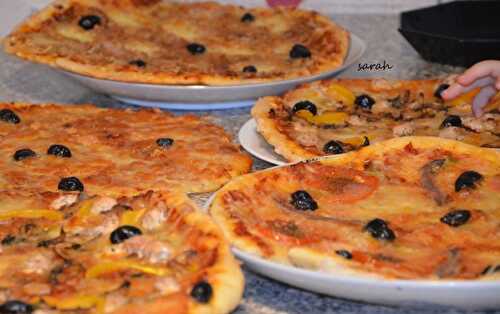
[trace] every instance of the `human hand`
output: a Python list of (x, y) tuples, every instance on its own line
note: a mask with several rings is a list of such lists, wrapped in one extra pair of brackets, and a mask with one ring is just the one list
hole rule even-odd
[(440, 94), (444, 100), (449, 100), (455, 98), (476, 88), (480, 88), (480, 90), (474, 98), (472, 104), (473, 115), (478, 116), (482, 115), (483, 111), (482, 109), (488, 104), (490, 100), (500, 89), (500, 61), (494, 60), (486, 60), (478, 63), (469, 68), (461, 75), (457, 77), (455, 83)]

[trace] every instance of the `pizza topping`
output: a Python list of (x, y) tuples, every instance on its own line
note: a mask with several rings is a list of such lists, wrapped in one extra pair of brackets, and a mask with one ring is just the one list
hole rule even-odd
[(484, 268), (484, 269), (481, 273), (481, 275), (488, 275), (493, 273), (500, 272), (500, 265), (492, 266), (494, 265), (489, 265)]
[(36, 157), (36, 153), (33, 150), (29, 149), (21, 149), (19, 150), (18, 150), (14, 153), (13, 158), (16, 161), (20, 161), (29, 158)]
[(123, 248), (128, 255), (136, 254), (138, 258), (145, 259), (152, 263), (157, 263), (164, 262), (170, 258), (172, 253), (172, 249), (168, 245), (149, 236), (137, 235), (124, 242), (123, 243)]
[(146, 66), (146, 62), (140, 59), (135, 59), (137, 60), (133, 60), (128, 63), (131, 65), (133, 65), (138, 67), (143, 68)]
[(85, 274), (86, 278), (96, 278), (107, 274), (124, 271), (131, 270), (138, 271), (147, 274), (158, 276), (164, 276), (170, 274), (170, 271), (166, 268), (158, 266), (153, 266), (141, 264), (141, 263), (129, 260), (115, 260), (117, 261), (103, 262), (98, 264), (88, 269)]
[(192, 55), (203, 54), (206, 50), (205, 46), (202, 45), (197, 43), (191, 43), (186, 46), (187, 49)]
[(15, 241), (16, 237), (10, 234), (7, 235), (2, 239), (0, 243), (5, 246), (8, 245), (12, 244)]
[(58, 189), (64, 191), (78, 191), (83, 192), (84, 190), (84, 186), (82, 182), (76, 177), (66, 177), (61, 179), (58, 185)]
[(338, 141), (332, 140), (331, 140), (324, 145), (323, 150), (325, 153), (330, 154), (340, 154), (344, 153), (344, 150), (342, 146)]
[(373, 238), (380, 240), (383, 240), (392, 241), (395, 239), (395, 235), (388, 225), (384, 220), (377, 218), (375, 218), (367, 223), (363, 229), (371, 234)]
[(249, 66), (245, 66), (242, 71), (245, 73), (257, 73), (257, 69), (256, 67), (252, 65), (247, 65)]
[(93, 214), (98, 214), (109, 211), (110, 210), (116, 205), (117, 205), (117, 201), (113, 198), (103, 196), (105, 197), (99, 197), (93, 201), (91, 205), (90, 212)]
[(213, 293), (211, 285), (208, 282), (204, 281), (200, 281), (192, 288), (191, 295), (197, 302), (202, 303), (207, 303), (209, 302), (211, 298)]
[(462, 121), (460, 117), (456, 115), (449, 115), (443, 120), (440, 126), (440, 128), (457, 127), (462, 127)]
[(247, 23), (252, 22), (255, 20), (255, 16), (248, 12), (244, 14), (241, 18), (241, 22)]
[(0, 313), (5, 314), (31, 314), (34, 310), (33, 306), (27, 303), (21, 301), (15, 300), (10, 300), (0, 305)]
[(167, 148), (173, 145), (174, 141), (173, 139), (169, 138), (160, 138), (156, 140), (157, 145), (163, 148)]
[(292, 199), (291, 204), (298, 210), (309, 210), (313, 211), (317, 209), (318, 208), (318, 204), (317, 203), (312, 197), (309, 193), (303, 190), (299, 190), (291, 194)]
[(12, 110), (8, 109), (3, 109), (1, 110), (0, 111), (0, 120), (8, 123), (17, 124), (21, 121), (20, 120), (19, 116), (15, 114)]
[(398, 137), (407, 136), (413, 135), (415, 131), (415, 127), (413, 123), (411, 122), (407, 122), (393, 127), (393, 135)]
[(457, 227), (462, 225), (466, 223), (470, 218), (471, 214), (469, 210), (457, 209), (459, 210), (454, 210), (449, 212), (440, 219), (441, 222), (453, 227)]
[(64, 194), (66, 195), (62, 195), (54, 200), (50, 205), (50, 209), (51, 208), (58, 210), (65, 206), (69, 206), (75, 203), (78, 199), (78, 195), (74, 194)]
[(338, 250), (334, 252), (336, 253), (336, 254), (340, 256), (344, 257), (344, 258), (349, 260), (352, 259), (352, 255), (349, 251), (345, 250)]
[(421, 172), (421, 185), (429, 192), (436, 203), (440, 206), (444, 204), (448, 200), (448, 196), (439, 189), (436, 185), (434, 181), (435, 176), (445, 163), (445, 159), (440, 159), (436, 160), (433, 160), (428, 163), (422, 167)]
[(371, 97), (369, 95), (363, 94), (356, 97), (354, 103), (359, 107), (365, 110), (371, 110), (372, 106), (375, 104), (375, 100)]
[(315, 104), (310, 101), (306, 100), (298, 102), (293, 106), (292, 112), (296, 113), (302, 110), (306, 110), (310, 112), (313, 115), (317, 115), (317, 108)]
[(457, 179), (455, 183), (455, 191), (458, 192), (462, 190), (464, 188), (472, 188), (470, 189), (476, 188), (476, 183), (480, 182), (483, 178), (483, 176), (479, 173), (475, 171), (466, 171), (461, 174)]
[(309, 49), (303, 45), (299, 44), (295, 44), (290, 51), (289, 55), (291, 59), (305, 58), (309, 58), (311, 57), (311, 53)]
[(349, 108), (353, 107), (356, 98), (354, 94), (350, 90), (343, 86), (339, 84), (330, 84), (327, 89), (326, 92), (328, 96), (340, 102), (345, 105)]
[(20, 218), (33, 219), (42, 218), (50, 220), (59, 220), (63, 218), (63, 213), (54, 210), (32, 209), (15, 209), (17, 210), (4, 211), (0, 211), (0, 220), (6, 220), (16, 218)]
[(69, 148), (63, 145), (57, 144), (55, 144), (50, 146), (47, 152), (47, 154), (56, 156), (57, 157), (69, 158), (72, 157), (72, 154)]
[(79, 21), (78, 25), (85, 30), (92, 30), (96, 25), (100, 25), (101, 23), (101, 19), (99, 16), (93, 15), (85, 15), (87, 16), (83, 16)]
[(142, 231), (138, 228), (134, 226), (125, 225), (119, 227), (113, 231), (110, 235), (110, 240), (112, 244), (117, 244), (136, 236), (142, 235)]
[(295, 114), (311, 123), (318, 125), (336, 125), (345, 123), (348, 117), (348, 114), (341, 112), (325, 112), (319, 115), (314, 115), (310, 112), (306, 110), (300, 110)]
[(450, 87), (450, 85), (445, 83), (443, 83), (438, 86), (434, 93), (434, 96), (437, 98), (442, 99), (441, 93), (443, 92)]

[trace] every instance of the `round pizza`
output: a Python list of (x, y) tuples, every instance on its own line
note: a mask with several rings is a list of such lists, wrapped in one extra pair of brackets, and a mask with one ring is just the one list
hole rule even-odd
[(59, 0), (29, 18), (8, 36), (4, 43), (6, 51), (22, 58), (81, 74), (103, 79), (132, 82), (163, 84), (194, 84), (221, 85), (263, 82), (288, 79), (314, 75), (337, 68), (342, 64), (349, 48), (349, 33), (329, 19), (315, 12), (283, 8), (245, 8), (233, 5), (224, 5), (213, 2), (189, 3), (155, 0), (96, 1), (92, 0)]
[(438, 280), (484, 280), (500, 278), (500, 234), (498, 230), (500, 223), (500, 152), (436, 137), (406, 137), (393, 139), (366, 147), (351, 153), (314, 159), (238, 177), (218, 191), (210, 207), (210, 213), (233, 245), (242, 250), (280, 263), (342, 275), (388, 278)]
[(477, 89), (451, 101), (444, 101), (439, 94), (449, 86), (446, 80), (416, 80), (408, 81), (377, 79), (332, 79), (306, 84), (288, 92), (281, 97), (265, 97), (259, 100), (252, 110), (252, 115), (256, 120), (258, 132), (274, 147), (275, 151), (289, 161), (297, 161), (308, 158), (342, 153), (395, 137), (412, 136), (434, 136), (461, 141), (478, 146), (493, 148), (500, 148), (500, 94), (496, 96), (485, 109), (485, 114), (480, 117), (474, 117), (471, 108), (472, 99), (480, 91)]
[(0, 104), (0, 161), (0, 190), (51, 191), (84, 191), (88, 193), (113, 196), (132, 195), (150, 190), (160, 191), (171, 186), (177, 186), (188, 192), (207, 192), (215, 190), (234, 177), (251, 170), (251, 158), (232, 142), (231, 138), (222, 128), (211, 123), (206, 119), (189, 115), (177, 116), (158, 110), (132, 110), (104, 109), (89, 105), (43, 105), (9, 104)]
[(0, 191), (1, 202), (0, 217), (0, 313), (30, 314), (81, 313), (114, 314), (137, 313), (174, 313), (178, 314), (203, 313), (228, 313), (239, 303), (243, 289), (243, 275), (221, 232), (206, 214), (202, 214), (181, 191), (166, 189), (162, 192), (148, 192), (132, 197), (91, 196), (83, 192), (55, 192), (33, 193), (21, 191)]

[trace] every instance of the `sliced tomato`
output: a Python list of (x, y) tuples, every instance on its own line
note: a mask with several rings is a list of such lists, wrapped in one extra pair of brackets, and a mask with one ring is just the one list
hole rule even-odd
[(256, 229), (259, 234), (266, 238), (274, 240), (289, 246), (302, 245), (310, 243), (317, 242), (321, 239), (312, 235), (302, 234), (299, 236), (294, 236), (290, 234), (286, 234), (275, 229), (268, 225), (256, 225)]

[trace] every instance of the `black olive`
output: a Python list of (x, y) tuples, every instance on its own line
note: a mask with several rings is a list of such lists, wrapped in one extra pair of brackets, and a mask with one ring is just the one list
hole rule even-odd
[(93, 15), (85, 15), (87, 16), (83, 16), (79, 21), (79, 26), (83, 28), (85, 30), (89, 30), (93, 29), (96, 25), (100, 25), (101, 23), (101, 19), (99, 16)]
[(370, 144), (369, 138), (366, 136), (364, 136), (364, 140), (362, 144), (361, 143), (361, 147), (369, 146)]
[(57, 157), (69, 158), (72, 157), (72, 154), (69, 148), (63, 145), (57, 144), (53, 144), (55, 145), (51, 145), (48, 149), (47, 154), (56, 156)]
[(462, 127), (462, 121), (460, 117), (456, 115), (449, 115), (443, 120), (440, 126), (441, 130), (442, 128), (453, 127)]
[(4, 303), (0, 305), (0, 313), (3, 314), (29, 314), (33, 312), (34, 310), (33, 306), (24, 302), (16, 300), (12, 300)]
[(143, 68), (144, 67), (146, 66), (146, 62), (140, 59), (135, 59), (137, 60), (133, 60), (128, 63), (131, 65), (132, 65)]
[(294, 59), (301, 58), (309, 58), (311, 57), (311, 53), (309, 49), (303, 45), (299, 44), (295, 44), (292, 48), (289, 53), (290, 58)]
[(293, 108), (292, 111), (295, 113), (301, 110), (307, 110), (314, 115), (318, 114), (317, 113), (317, 108), (315, 104), (310, 101), (306, 100), (305, 101), (301, 101), (296, 103)]
[(15, 236), (9, 234), (7, 235), (1, 240), (1, 244), (4, 245), (8, 245), (12, 244), (15, 240), (16, 239)]
[(163, 148), (167, 148), (173, 145), (174, 141), (173, 139), (169, 138), (160, 138), (156, 140), (157, 145)]
[(252, 22), (255, 20), (255, 16), (248, 12), (244, 14), (241, 18), (241, 22), (247, 23)]
[(301, 210), (309, 210), (313, 211), (317, 209), (318, 208), (318, 204), (317, 203), (312, 197), (309, 193), (303, 190), (299, 190), (291, 194), (292, 199), (291, 203), (296, 209)]
[(31, 158), (36, 156), (36, 154), (33, 150), (29, 149), (22, 149), (18, 150), (14, 153), (13, 158), (16, 161), (25, 160), (23, 159)]
[(371, 97), (369, 95), (363, 94), (356, 97), (354, 102), (357, 106), (363, 108), (361, 109), (371, 110), (372, 107), (375, 102), (375, 100)]
[(142, 234), (142, 231), (138, 228), (133, 226), (127, 225), (123, 225), (114, 230), (110, 235), (110, 240), (112, 244), (117, 244), (122, 242), (128, 239)]
[(191, 293), (191, 297), (193, 297), (197, 302), (202, 303), (208, 303), (210, 300), (213, 293), (212, 287), (211, 286), (208, 282), (204, 281), (200, 281), (192, 288)]
[(80, 249), (81, 248), (81, 244), (75, 243), (71, 245), (71, 249), (76, 250)]
[(392, 231), (384, 220), (377, 218), (374, 219), (368, 222), (364, 228), (364, 230), (369, 232), (372, 236), (373, 237), (380, 240), (386, 240), (391, 241), (395, 239), (395, 235), (393, 231)]
[(441, 93), (450, 87), (450, 85), (445, 83), (444, 83), (440, 85), (439, 85), (436, 90), (435, 89), (434, 96), (437, 98), (442, 99)]
[(255, 73), (257, 72), (257, 68), (256, 67), (252, 65), (247, 65), (249, 66), (245, 66), (242, 71), (245, 73)]
[(474, 188), (476, 187), (476, 183), (482, 180), (483, 176), (479, 173), (475, 171), (466, 171), (461, 174), (457, 179), (455, 183), (455, 191), (458, 192), (464, 188)]
[(0, 120), (6, 122), (14, 124), (16, 124), (20, 123), (20, 119), (18, 115), (15, 114), (12, 110), (8, 109), (4, 109), (0, 110)]
[(347, 259), (352, 259), (352, 255), (349, 251), (345, 250), (338, 250), (334, 252), (336, 253), (336, 254), (343, 257)]
[(205, 46), (202, 45), (197, 43), (192, 43), (186, 46), (186, 47), (189, 52), (193, 55), (202, 54), (204, 53), (206, 49)]
[(462, 225), (466, 223), (470, 218), (471, 215), (469, 210), (463, 210), (459, 209), (459, 210), (450, 211), (440, 219), (441, 222), (453, 227), (457, 227)]
[(82, 191), (84, 190), (84, 186), (83, 184), (78, 178), (74, 177), (66, 177), (61, 179), (58, 185), (58, 189), (64, 191)]
[(334, 140), (331, 140), (324, 145), (323, 150), (325, 153), (330, 154), (340, 154), (344, 153), (344, 150), (340, 143)]

